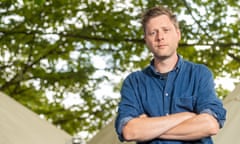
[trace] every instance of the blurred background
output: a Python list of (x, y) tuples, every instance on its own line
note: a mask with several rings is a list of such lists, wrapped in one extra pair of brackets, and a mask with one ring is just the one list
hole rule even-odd
[(218, 96), (222, 99), (239, 83), (240, 73), (240, 24), (240, 1), (229, 0), (126, 0), (11, 0), (0, 0), (0, 90), (38, 114), (40, 118), (44, 119), (73, 136), (78, 136), (87, 141), (104, 126), (114, 119), (120, 96), (119, 91), (122, 81), (130, 72), (141, 69), (148, 65), (152, 57), (144, 43), (140, 21), (141, 13), (152, 6), (161, 5), (169, 7), (178, 17), (180, 24), (182, 35), (178, 51), (185, 59), (207, 65), (214, 74)]

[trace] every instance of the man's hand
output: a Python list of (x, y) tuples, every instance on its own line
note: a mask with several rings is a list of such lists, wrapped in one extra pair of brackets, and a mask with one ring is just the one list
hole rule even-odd
[(149, 117), (145, 114), (143, 114), (138, 117), (140, 118), (145, 118)]
[(219, 129), (219, 125), (216, 119), (211, 115), (204, 113), (202, 114), (200, 114), (181, 123), (180, 124), (159, 136), (159, 138), (164, 139), (183, 140), (195, 140), (210, 136), (217, 134), (217, 133)]

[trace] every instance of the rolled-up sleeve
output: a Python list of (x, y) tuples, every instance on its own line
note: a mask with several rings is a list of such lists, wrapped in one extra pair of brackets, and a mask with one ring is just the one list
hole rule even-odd
[(199, 113), (206, 113), (213, 116), (218, 122), (219, 123), (219, 127), (222, 128), (224, 124), (225, 120), (226, 119), (222, 120), (224, 119), (219, 119), (216, 113), (209, 109), (205, 109), (201, 112)]
[(123, 128), (127, 123), (129, 121), (134, 118), (132, 117), (128, 116), (130, 117), (126, 117), (120, 120), (119, 123), (116, 124), (116, 130), (120, 141), (124, 141), (124, 138), (122, 132)]

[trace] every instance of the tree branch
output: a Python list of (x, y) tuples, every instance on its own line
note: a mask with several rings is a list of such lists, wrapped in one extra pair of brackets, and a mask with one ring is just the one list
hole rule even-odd
[(240, 63), (240, 57), (238, 57), (231, 53), (228, 53), (229, 56), (239, 63)]
[[(191, 16), (193, 19), (197, 24), (200, 28), (201, 29), (203, 30), (205, 35), (207, 35), (215, 44), (216, 41), (211, 37), (207, 31), (207, 29), (203, 27), (200, 23), (201, 22), (197, 20), (193, 15), (191, 9), (186, 1), (187, 0), (183, 0), (183, 2), (185, 6), (186, 7), (188, 12)], [(199, 14), (198, 16), (200, 17)]]
[[(34, 34), (39, 34), (48, 35), (46, 34), (53, 35), (58, 35), (64, 37), (76, 38), (86, 40), (92, 41), (107, 42), (129, 42), (143, 44), (145, 43), (144, 39), (137, 39), (121, 38), (123, 39), (109, 38), (99, 37), (80, 35), (72, 34), (54, 33), (45, 33), (38, 31), (27, 32), (23, 31), (9, 31), (7, 32), (2, 32), (6, 35), (11, 34), (27, 34), (25, 35)], [(186, 43), (180, 43), (179, 46), (181, 47), (198, 46), (211, 46), (228, 47), (236, 46), (240, 47), (240, 43), (221, 43), (215, 42), (212, 44), (194, 43), (190, 44)], [(50, 49), (48, 53), (52, 51), (52, 52), (56, 49)], [(198, 25), (201, 27), (203, 27), (200, 24)], [(201, 29), (205, 30), (204, 28)], [(207, 32), (206, 35), (208, 35)], [(211, 38), (210, 35), (209, 37)], [(113, 50), (115, 51), (114, 48)], [(46, 56), (41, 56), (44, 57)]]

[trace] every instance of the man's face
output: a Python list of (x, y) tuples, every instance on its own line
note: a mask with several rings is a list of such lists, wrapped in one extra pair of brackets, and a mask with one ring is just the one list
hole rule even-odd
[(164, 59), (168, 58), (172, 56), (177, 53), (176, 50), (178, 46), (178, 43), (181, 37), (180, 30), (175, 28), (175, 27), (168, 17), (169, 16), (163, 15), (161, 15), (154, 18), (150, 19), (146, 25), (145, 30), (145, 34), (144, 38), (147, 45), (150, 50), (153, 54), (155, 58)]

